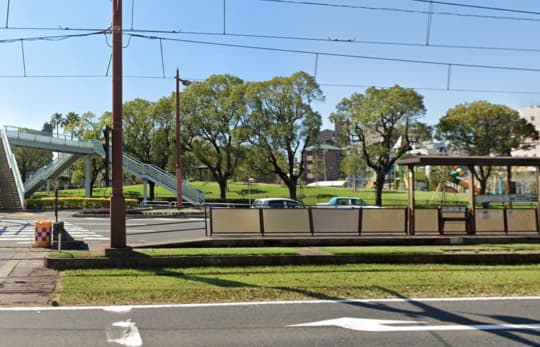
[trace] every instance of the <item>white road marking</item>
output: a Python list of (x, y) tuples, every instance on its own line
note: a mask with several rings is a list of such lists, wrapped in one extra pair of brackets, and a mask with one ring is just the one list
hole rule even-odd
[(477, 330), (483, 331), (492, 330), (535, 330), (540, 329), (540, 323), (536, 324), (487, 324), (465, 325), (454, 325), (450, 324), (444, 325), (419, 325), (425, 322), (413, 321), (391, 320), (365, 319), (361, 318), (341, 317), (341, 318), (291, 325), (287, 327), (322, 327), (333, 326), (351, 330), (369, 332), (405, 332), (428, 331), (454, 331)]
[[(138, 347), (143, 345), (142, 338), (138, 329), (135, 322), (130, 319), (126, 321), (119, 321), (112, 324), (113, 328), (107, 334), (107, 343), (115, 343), (123, 346), (132, 347)], [(114, 335), (121, 335), (118, 337), (114, 337)]]
[[(167, 304), (145, 305), (120, 305), (124, 309), (135, 309), (188, 308), (211, 307), (256, 306), (276, 305), (325, 304), (360, 303), (403, 303), (426, 302), (467, 302), (490, 301), (511, 301), (540, 300), (540, 296), (526, 296), (524, 297), (476, 297), (454, 298), (429, 298), (407, 299), (396, 298), (394, 299), (362, 299), (340, 300), (327, 300), (267, 301), (241, 302), (219, 303), (204, 303), (182, 304)], [(37, 307), (0, 307), (0, 312), (9, 311), (78, 311), (98, 310), (111, 311), (120, 306), (108, 305), (110, 306), (63, 306), (53, 307), (49, 306)]]
[[(4, 226), (4, 230), (0, 234), (0, 242), (15, 242), (18, 244), (30, 244), (34, 242), (35, 233), (33, 224), (26, 221), (10, 220), (9, 223), (7, 221), (0, 221), (0, 223), (8, 223)], [(72, 224), (69, 222), (64, 222), (65, 228), (74, 239), (78, 240), (101, 241), (106, 241), (110, 238), (94, 231), (89, 230), (77, 225)], [(107, 233), (107, 230), (103, 230), (103, 233)]]
[(111, 306), (113, 307), (109, 307), (102, 309), (107, 312), (118, 313), (127, 313), (131, 312), (132, 308), (133, 307), (127, 306)]

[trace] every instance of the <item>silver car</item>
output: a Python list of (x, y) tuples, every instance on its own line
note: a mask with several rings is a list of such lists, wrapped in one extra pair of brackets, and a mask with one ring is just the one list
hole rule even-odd
[(256, 208), (300, 208), (307, 207), (303, 203), (292, 199), (282, 198), (264, 198), (262, 199), (256, 199), (251, 207)]

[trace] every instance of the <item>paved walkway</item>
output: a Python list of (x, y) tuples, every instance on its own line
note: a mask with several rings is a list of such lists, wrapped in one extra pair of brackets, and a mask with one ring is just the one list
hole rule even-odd
[(48, 251), (41, 249), (36, 249), (29, 247), (22, 247), (18, 248), (0, 248), (0, 306), (5, 306), (34, 305), (39, 306), (50, 305), (51, 300), (51, 296), (55, 289), (57, 282), (58, 272), (44, 267), (44, 258)]

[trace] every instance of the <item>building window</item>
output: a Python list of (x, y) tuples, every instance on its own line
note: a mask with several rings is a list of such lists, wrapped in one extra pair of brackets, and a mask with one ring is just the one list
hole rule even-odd
[(535, 117), (533, 116), (531, 116), (530, 119), (531, 121), (535, 121)]

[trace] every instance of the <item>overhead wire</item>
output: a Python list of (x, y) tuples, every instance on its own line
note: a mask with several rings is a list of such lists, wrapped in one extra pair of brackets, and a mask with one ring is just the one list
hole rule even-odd
[(226, 34), (227, 30), (226, 32), (226, 0), (223, 0), (223, 12), (222, 10), (223, 14), (223, 34)]
[(75, 34), (62, 35), (40, 36), (20, 38), (4, 39), (0, 39), (0, 43), (8, 43), (20, 41), (58, 41), (72, 38), (87, 37), (89, 36), (105, 34), (109, 32), (109, 29), (103, 29), (95, 32)]
[(26, 63), (24, 47), (24, 41), (22, 40), (20, 41), (21, 47), (22, 60), (24, 76), (26, 77), (27, 73), (26, 72)]
[(429, 2), (429, 7), (427, 19), (426, 38), (426, 45), (427, 47), (430, 43), (430, 37), (432, 24), (433, 14), (433, 2)]
[(348, 58), (369, 60), (397, 62), (406, 63), (423, 64), (444, 66), (451, 65), (458, 67), (501, 70), (532, 72), (540, 72), (540, 68), (525, 67), (477, 64), (459, 63), (412, 59), (361, 55), (305, 50), (281, 48), (262, 46), (226, 43), (206, 41), (182, 39), (138, 34), (127, 34), (130, 36), (154, 40), (159, 40), (181, 42), (215, 46), (241, 48), (248, 49), (268, 51), (289, 53), (293, 53), (315, 55)]
[(134, 23), (134, 14), (135, 4), (135, 0), (132, 0), (131, 3), (131, 28), (133, 31)]
[[(497, 16), (485, 16), (473, 14), (447, 13), (433, 11), (433, 4), (461, 6), (466, 7), (497, 11), (506, 11), (523, 14), (536, 15), (540, 14), (539, 12), (488, 7), (466, 6), (462, 4), (428, 0), (410, 0), (412, 1), (430, 3), (428, 11), (422, 11), (390, 8), (321, 3), (315, 3), (307, 1), (275, 0), (259, 0), (259, 1), (353, 8), (428, 14), (428, 25), (426, 33), (426, 44), (403, 42), (368, 41), (352, 39), (311, 38), (307, 37), (232, 33), (226, 32), (226, 0), (223, 0), (223, 33), (188, 32), (179, 30), (147, 30), (134, 28), (134, 0), (132, 0), (132, 9), (131, 30), (124, 30), (124, 34), (129, 36), (127, 47), (133, 37), (160, 41), (162, 76), (134, 75), (124, 75), (125, 78), (162, 79), (175, 78), (166, 76), (162, 41), (172, 41), (239, 48), (302, 54), (310, 54), (315, 56), (314, 74), (317, 75), (319, 60), (319, 55), (349, 58), (408, 63), (448, 66), (448, 75), (446, 88), (414, 88), (421, 89), (472, 92), (499, 93), (540, 94), (540, 91), (482, 90), (476, 89), (455, 89), (450, 87), (450, 81), (452, 66), (482, 69), (490, 69), (535, 72), (540, 72), (540, 68), (478, 64), (453, 63), (434, 61), (360, 55), (303, 50), (214, 42), (143, 35), (139, 33), (207, 35), (258, 38), (316, 41), (407, 46), (422, 46), (429, 45), (433, 47), (450, 48), (540, 52), (540, 49), (532, 48), (523, 48), (430, 44), (430, 38), (431, 18), (433, 14), (443, 14), (498, 19), (525, 20), (540, 21), (540, 18), (505, 17)], [(59, 27), (55, 28), (9, 27), (9, 0), (8, 0), (5, 29), (36, 30), (91, 31), (88, 33), (32, 37), (15, 39), (2, 39), (0, 43), (20, 41), (23, 59), (23, 68), (24, 74), (20, 76), (12, 75), (0, 75), (0, 78), (15, 78), (19, 77), (32, 78), (90, 78), (105, 77), (100, 74), (51, 75), (33, 75), (27, 74), (24, 53), (24, 41), (45, 40), (61, 40), (78, 37), (83, 37), (100, 34), (104, 34), (108, 46), (107, 36), (110, 32), (110, 28), (103, 29)], [(356, 85), (320, 83), (321, 86), (340, 87), (364, 87), (361, 85)], [(110, 58), (105, 76), (109, 76)]]
[[(393, 7), (382, 7), (359, 5), (340, 4), (308, 1), (290, 0), (260, 0), (258, 1), (293, 5), (312, 6), (321, 7), (340, 8), (364, 10), (375, 11), (380, 11), (415, 14), (421, 14), (423, 15), (428, 14), (428, 11), (422, 10)], [(434, 11), (433, 14), (448, 16), (468, 17), (472, 17), (485, 19), (504, 20), (527, 21), (533, 21), (535, 22), (540, 21), (540, 18), (491, 15), (487, 15), (466, 13), (442, 11)], [(528, 11), (523, 11), (499, 8), (498, 11), (518, 13), (534, 15), (540, 15), (540, 12)], [(496, 8), (485, 7), (486, 9), (495, 10)], [(480, 8), (482, 7), (466, 6), (472, 8)], [(425, 1), (417, 0), (423, 2), (429, 2), (429, 0), (423, 0)], [(433, 2), (436, 3), (445, 4), (441, 2)], [(457, 6), (459, 4), (453, 4)]]
[[(208, 45), (230, 47), (259, 50), (293, 53), (316, 55), (318, 60), (318, 56), (328, 56), (350, 58), (370, 60), (389, 61), (407, 63), (438, 65), (451, 65), (459, 67), (520, 71), (536, 72), (540, 72), (540, 68), (509, 66), (505, 66), (481, 64), (474, 64), (450, 62), (445, 62), (424, 60), (397, 58), (338, 53), (292, 49), (250, 45), (225, 43), (206, 41), (182, 39), (166, 37), (153, 36), (130, 33), (132, 34), (125, 34), (129, 37), (128, 42), (124, 47), (128, 47), (133, 37), (152, 40), (157, 39), (161, 41), (172, 41)], [(33, 37), (14, 39), (6, 39), (0, 40), (0, 43), (21, 41), (48, 40), (62, 40), (77, 37), (85, 37), (95, 35), (105, 34), (107, 44), (110, 48), (107, 38), (107, 34), (110, 33), (110, 29), (105, 29), (97, 32), (65, 35), (45, 36)]]
[[(419, 86), (407, 86), (407, 88), (411, 88), (416, 90), (448, 92), (467, 93), (498, 94), (538, 95), (540, 95), (540, 91), (514, 90), (492, 89), (457, 88), (450, 88)], [(38, 75), (26, 74), (28, 75), (0, 75), (0, 79), (28, 78), (32, 79), (51, 78), (65, 78), (67, 79), (74, 78), (78, 79), (83, 78), (110, 78), (110, 76), (105, 76), (102, 74), (60, 74)], [(382, 88), (392, 87), (389, 85), (365, 84), (330, 83), (324, 82), (320, 82), (319, 85), (323, 87), (344, 88), (367, 88), (371, 87)], [(174, 80), (175, 76), (147, 75), (136, 75), (124, 74), (122, 78), (129, 79), (142, 79), (165, 80)], [(203, 79), (197, 78), (188, 78), (192, 81), (200, 81)]]
[(6, 17), (5, 24), (5, 28), (8, 28), (9, 24), (10, 5), (10, 0), (8, 0), (7, 3)]
[[(434, 0), (433, 2), (434, 4), (450, 6), (479, 9), (486, 10), (503, 12), (507, 12), (525, 14), (540, 15), (540, 12), (537, 11), (523, 10), (507, 8), (496, 7), (480, 5), (468, 4)], [(431, 2), (431, 0), (409, 0), (409, 1), (426, 3), (427, 2)], [(272, 0), (267, 0), (270, 1)]]
[[(426, 43), (395, 41), (360, 40), (353, 38), (314, 37), (285, 35), (258, 34), (242, 33), (233, 33), (229, 32), (225, 33), (215, 32), (190, 31), (168, 30), (136, 29), (124, 29), (123, 33), (127, 34), (132, 33), (165, 34), (207, 36), (251, 38), (290, 40), (320, 42), (370, 45), (382, 45), (412, 47), (425, 47)], [(526, 47), (490, 46), (474, 45), (464, 45), (437, 43), (429, 42), (429, 46), (437, 48), (458, 49), (485, 50), (515, 52), (540, 52), (540, 48)], [(58, 27), (60, 28), (30, 28), (28, 27), (23, 30), (51, 30), (74, 31), (91, 31), (96, 32), (104, 29), (86, 28), (81, 28), (73, 29)], [(0, 43), (14, 41), (13, 40), (0, 40)], [(61, 35), (57, 37), (74, 37), (76, 36)], [(31, 40), (31, 38), (22, 38), (25, 40)], [(34, 39), (41, 39), (39, 37)], [(17, 41), (20, 39), (13, 39)]]

